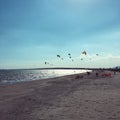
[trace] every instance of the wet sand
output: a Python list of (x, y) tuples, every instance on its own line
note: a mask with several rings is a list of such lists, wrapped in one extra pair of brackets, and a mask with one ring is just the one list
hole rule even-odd
[(0, 86), (0, 120), (120, 120), (120, 73), (116, 73), (116, 76), (115, 74), (111, 72), (112, 76), (104, 77), (101, 75), (109, 71), (105, 71), (103, 72), (97, 71), (98, 72), (98, 76), (96, 76), (96, 70), (94, 73), (93, 71), (90, 75), (84, 74), (76, 75), (72, 75), (61, 77), (35, 81), (5, 86)]

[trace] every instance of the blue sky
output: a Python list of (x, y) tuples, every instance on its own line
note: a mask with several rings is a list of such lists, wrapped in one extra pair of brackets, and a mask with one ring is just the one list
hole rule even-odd
[[(58, 0), (0, 0), (0, 68), (22, 68), (45, 67), (111, 67), (115, 66), (120, 65), (120, 4), (120, 0)], [(74, 63), (68, 57), (68, 53), (71, 53), (72, 59), (74, 59)], [(58, 54), (65, 59), (62, 60), (56, 57), (57, 53)], [(87, 56), (81, 54), (83, 50), (87, 51)], [(50, 63), (46, 65), (44, 63), (46, 61)], [(97, 53), (100, 56), (96, 56)], [(53, 66), (49, 65), (53, 63)], [(83, 61), (80, 59), (83, 58)]]

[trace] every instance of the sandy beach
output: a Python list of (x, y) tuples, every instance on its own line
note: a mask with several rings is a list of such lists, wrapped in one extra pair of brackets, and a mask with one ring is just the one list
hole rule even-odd
[[(70, 75), (62, 77), (48, 79), (22, 83), (4, 86), (0, 86), (0, 120), (120, 120), (120, 74), (119, 72), (114, 75), (114, 73), (112, 72), (106, 71), (100, 72), (102, 71), (97, 71), (98, 72), (98, 76), (96, 76), (96, 70), (94, 73), (93, 71), (90, 75), (84, 74), (74, 75)], [(112, 75), (110, 76), (104, 76), (102, 75), (106, 73), (110, 73)]]

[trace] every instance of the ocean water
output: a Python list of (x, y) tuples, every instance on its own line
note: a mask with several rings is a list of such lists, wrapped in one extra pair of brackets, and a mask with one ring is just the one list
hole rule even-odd
[(52, 69), (46, 70), (46, 69), (44, 70), (0, 70), (0, 85), (11, 84), (19, 82), (31, 81), (36, 80), (40, 80), (48, 78), (52, 78), (61, 76), (70, 75), (74, 74), (87, 72), (89, 70), (79, 70), (73, 69), (75, 70), (71, 69), (70, 70), (62, 69)]

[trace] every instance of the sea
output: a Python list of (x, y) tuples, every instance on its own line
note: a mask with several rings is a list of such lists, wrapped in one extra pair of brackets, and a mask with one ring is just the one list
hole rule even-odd
[(44, 69), (40, 70), (32, 69), (33, 70), (29, 69), (20, 69), (16, 70), (0, 70), (0, 85), (14, 84), (20, 82), (24, 82), (36, 80), (43, 80), (47, 78), (53, 78), (62, 76), (76, 74), (80, 73), (84, 73), (88, 71), (91, 71), (89, 70), (72, 69)]

